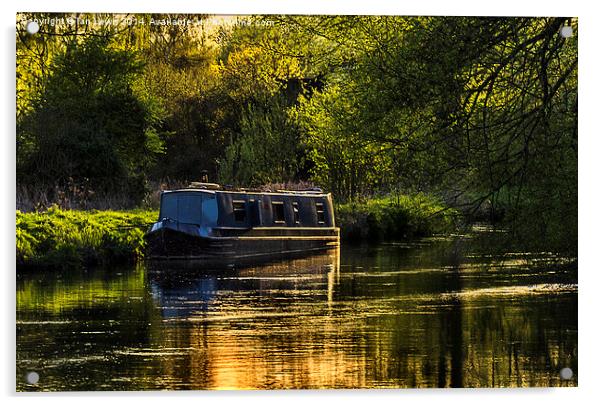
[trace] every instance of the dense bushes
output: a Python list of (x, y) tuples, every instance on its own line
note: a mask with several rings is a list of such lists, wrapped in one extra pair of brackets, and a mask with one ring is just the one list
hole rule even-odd
[(371, 199), (363, 203), (354, 202), (335, 206), (337, 223), (341, 230), (341, 238), (345, 240), (368, 240), (403, 239), (452, 231), (458, 212), (445, 206), (435, 198), (422, 194), (412, 196), (402, 195), (385, 197), (378, 199)]
[(17, 210), (16, 219), (16, 254), (18, 267), (34, 266), (65, 267), (84, 265), (88, 266), (103, 263), (113, 263), (133, 261), (143, 256), (144, 242), (143, 237), (150, 223), (156, 220), (158, 214), (154, 211), (132, 211), (126, 212), (104, 211), (78, 211), (62, 210), (55, 207), (43, 212), (22, 213)]
[(20, 185), (27, 185), (49, 191), (57, 187), (68, 188), (74, 184), (96, 192), (118, 195), (125, 193), (139, 204), (144, 196), (146, 176), (158, 155), (164, 153), (163, 136), (160, 130), (164, 114), (163, 108), (153, 96), (139, 87), (144, 68), (143, 60), (135, 51), (116, 48), (107, 36), (92, 36), (77, 44), (70, 44), (63, 52), (56, 55), (49, 67), (49, 73), (42, 88), (37, 93), (33, 92), (27, 94), (32, 97), (30, 107), (19, 116), (17, 127), (17, 178)]

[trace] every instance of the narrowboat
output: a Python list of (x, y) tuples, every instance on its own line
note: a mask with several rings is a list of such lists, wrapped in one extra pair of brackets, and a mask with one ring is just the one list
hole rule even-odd
[(214, 183), (193, 183), (187, 188), (162, 192), (159, 217), (146, 235), (147, 257), (153, 260), (193, 260), (220, 267), (224, 265), (250, 264), (292, 257), (298, 257), (317, 252), (333, 249), (339, 247), (339, 229), (335, 225), (331, 195), (319, 189), (300, 191), (281, 190), (270, 192), (240, 189), (236, 190), (226, 189)]

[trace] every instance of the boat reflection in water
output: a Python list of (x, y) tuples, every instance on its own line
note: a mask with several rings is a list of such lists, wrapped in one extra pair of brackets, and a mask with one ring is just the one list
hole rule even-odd
[[(332, 304), (335, 288), (340, 272), (340, 249), (336, 248), (325, 252), (295, 259), (239, 268), (207, 268), (201, 262), (189, 261), (149, 261), (146, 266), (153, 298), (161, 310), (163, 318), (182, 318), (187, 319), (196, 316), (201, 316), (216, 312), (220, 301), (225, 295), (240, 294), (247, 296), (270, 298), (286, 297), (292, 293), (311, 293), (312, 296), (323, 295), (326, 303)], [(326, 288), (325, 292), (322, 283)]]
[(346, 354), (335, 343), (340, 328), (331, 311), (340, 274), (340, 250), (336, 249), (318, 255), (239, 269), (210, 269), (154, 262), (148, 272), (153, 298), (160, 309), (164, 324), (161, 346), (185, 348), (186, 357), (175, 356), (163, 358), (161, 372), (168, 380), (171, 373), (186, 373), (187, 386), (191, 388), (228, 389), (243, 389), (354, 386), (359, 382), (353, 376), (353, 368), (358, 372), (366, 368), (361, 356), (352, 355), (352, 367), (344, 366)]

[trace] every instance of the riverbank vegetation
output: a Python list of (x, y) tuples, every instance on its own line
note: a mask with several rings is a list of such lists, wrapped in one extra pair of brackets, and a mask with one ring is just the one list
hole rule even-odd
[[(124, 210), (156, 208), (156, 193), (161, 184), (186, 184), (207, 175), (209, 180), (236, 186), (255, 186), (272, 183), (309, 183), (330, 192), (340, 205), (341, 224), (350, 224), (350, 234), (418, 235), (441, 227), (406, 218), (405, 209), (381, 200), (383, 195), (425, 195), (464, 214), (468, 220), (476, 216), (498, 221), (512, 234), (547, 251), (577, 252), (577, 70), (578, 22), (575, 18), (514, 18), (354, 16), (277, 16), (135, 15), (146, 24), (131, 24), (132, 15), (23, 13), (17, 25), (17, 210), (38, 212), (56, 204), (64, 208)], [(26, 34), (25, 21), (64, 17), (64, 23), (42, 24), (39, 34)], [(96, 21), (109, 18), (112, 24), (74, 24), (67, 21)], [(191, 20), (193, 24), (150, 24), (154, 21)], [(561, 27), (571, 25), (573, 36), (560, 36)], [(78, 242), (74, 244), (104, 246), (102, 241)]]
[(16, 218), (16, 254), (18, 267), (69, 267), (132, 262), (144, 256), (144, 242), (143, 237), (150, 224), (157, 220), (158, 215), (157, 211), (133, 211), (127, 212), (105, 211), (87, 211), (65, 210), (53, 206), (48, 211), (24, 213), (17, 211)]
[(335, 207), (337, 223), (341, 230), (341, 239), (349, 241), (363, 241), (402, 240), (450, 232), (456, 229), (459, 213), (455, 210), (445, 206), (434, 198), (423, 194), (413, 196), (401, 195), (371, 199), (364, 202), (354, 202), (343, 204), (337, 204)]
[[(145, 245), (143, 236), (158, 216), (157, 210), (114, 211), (80, 210), (66, 210), (55, 206), (45, 211), (24, 213), (16, 211), (16, 254), (18, 267), (58, 267), (63, 268), (134, 262), (143, 258)], [(377, 241), (385, 239), (397, 239), (404, 240), (453, 230), (457, 212), (443, 205), (433, 198), (424, 195), (400, 196), (368, 200), (362, 203), (336, 204), (335, 209), (336, 221), (341, 230), (341, 240), (346, 241)]]

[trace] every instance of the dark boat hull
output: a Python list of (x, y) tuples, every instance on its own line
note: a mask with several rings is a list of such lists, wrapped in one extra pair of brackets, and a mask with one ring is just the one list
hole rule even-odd
[(146, 234), (147, 250), (146, 257), (152, 260), (187, 261), (193, 261), (216, 267), (230, 266), (240, 264), (251, 264), (283, 259), (300, 257), (337, 248), (339, 247), (339, 228), (333, 228), (310, 230), (283, 229), (279, 230), (251, 230), (244, 232), (223, 232), (227, 236), (211, 237), (204, 237), (168, 228), (162, 228)]

